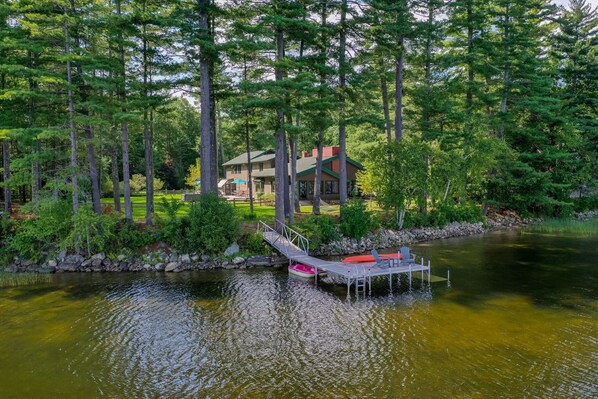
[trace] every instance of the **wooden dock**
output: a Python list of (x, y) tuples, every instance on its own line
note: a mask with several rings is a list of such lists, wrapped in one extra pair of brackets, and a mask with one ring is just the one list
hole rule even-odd
[(407, 275), (410, 285), (414, 273), (421, 273), (421, 279), (430, 283), (430, 260), (426, 265), (422, 257), (421, 264), (403, 262), (398, 260), (391, 260), (390, 264), (382, 266), (375, 263), (346, 263), (323, 260), (309, 255), (309, 241), (299, 233), (284, 224), (277, 221), (275, 228), (260, 221), (257, 228), (262, 234), (265, 241), (283, 255), (289, 259), (289, 263), (296, 263), (303, 264), (316, 268), (315, 278), (317, 283), (319, 272), (325, 272), (331, 276), (344, 280), (347, 285), (347, 293), (354, 285), (356, 293), (362, 292), (371, 291), (372, 278), (385, 277), (389, 279), (389, 286), (392, 290), (393, 276), (397, 275), (399, 279), (401, 274)]

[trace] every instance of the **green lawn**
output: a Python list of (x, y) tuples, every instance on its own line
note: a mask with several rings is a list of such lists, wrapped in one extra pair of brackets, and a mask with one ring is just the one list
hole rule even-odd
[[(142, 222), (145, 218), (146, 199), (145, 195), (132, 195), (133, 215), (134, 220)], [(269, 223), (274, 221), (275, 215), (275, 208), (272, 206), (261, 205), (255, 200), (254, 207), (254, 212), (256, 219), (265, 221)], [(166, 217), (161, 206), (162, 198), (169, 200), (175, 199), (182, 200), (179, 193), (174, 195), (157, 195), (154, 197), (155, 203), (155, 212), (158, 217)], [(232, 202), (240, 217), (244, 219), (249, 219), (249, 202)], [(177, 214), (184, 217), (189, 211), (189, 204), (185, 202)], [(301, 212), (307, 214), (312, 212), (312, 206), (301, 206)], [(113, 204), (113, 198), (104, 198), (100, 201), (105, 205)], [(338, 212), (338, 206), (334, 206), (329, 209), (334, 212)], [(124, 210), (124, 201), (121, 197), (121, 210)]]

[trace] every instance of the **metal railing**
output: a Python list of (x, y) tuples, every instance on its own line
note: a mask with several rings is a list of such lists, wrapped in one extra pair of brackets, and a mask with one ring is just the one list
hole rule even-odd
[(280, 250), (284, 255), (288, 257), (288, 245), (282, 245), (276, 246), (276, 243), (282, 238), (286, 239), (288, 243), (298, 248), (307, 255), (309, 254), (309, 240), (296, 231), (289, 227), (283, 222), (276, 220), (274, 228), (261, 221), (258, 222), (258, 230), (263, 233), (270, 232), (277, 233), (276, 239), (269, 243), (273, 246)]

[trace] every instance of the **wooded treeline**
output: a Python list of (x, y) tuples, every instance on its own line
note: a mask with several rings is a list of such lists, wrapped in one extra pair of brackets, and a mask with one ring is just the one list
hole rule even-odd
[[(598, 132), (597, 111), (598, 60), (597, 13), (585, 0), (572, 0), (568, 6), (558, 8), (543, 0), (351, 0), (258, 1), (214, 0), (8, 0), (0, 3), (0, 135), (3, 150), (2, 199), (8, 212), (12, 199), (71, 198), (75, 214), (80, 203), (89, 203), (100, 214), (100, 197), (112, 192), (116, 211), (124, 195), (124, 216), (132, 221), (130, 177), (136, 172), (146, 176), (147, 224), (152, 222), (154, 176), (161, 177), (169, 188), (181, 188), (188, 167), (201, 158), (201, 192), (216, 192), (221, 161), (241, 151), (276, 148), (276, 218), (292, 218), (298, 203), (294, 166), (298, 150), (332, 144), (341, 146), (341, 166), (346, 153), (370, 166), (361, 187), (384, 196), (380, 185), (396, 188), (397, 195), (385, 202), (398, 208), (415, 202), (424, 213), (429, 203), (474, 201), (533, 213), (560, 214), (569, 208), (571, 191), (594, 184), (598, 171)], [(346, 202), (346, 175), (340, 170), (340, 203)], [(315, 198), (314, 213), (320, 212)]]

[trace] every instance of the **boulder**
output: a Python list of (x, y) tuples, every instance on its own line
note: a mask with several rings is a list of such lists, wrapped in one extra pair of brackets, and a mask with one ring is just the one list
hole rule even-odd
[(120, 262), (124, 261), (126, 259), (126, 255), (122, 254), (120, 254), (119, 256), (118, 254), (117, 260)]
[(51, 260), (49, 261), (48, 262), (48, 266), (51, 267), (56, 268), (57, 264), (56, 260)]
[(189, 254), (183, 254), (182, 256), (181, 254), (180, 261), (183, 263), (189, 263), (191, 262), (191, 258)]
[(106, 257), (106, 255), (102, 253), (99, 253), (92, 256), (91, 259), (96, 260), (100, 260), (100, 262), (104, 260)]
[(155, 265), (155, 270), (158, 271), (164, 271), (165, 269), (166, 264), (161, 262)]
[(175, 270), (179, 265), (177, 262), (169, 262), (165, 267), (164, 271), (167, 272), (171, 272)]
[(236, 242), (232, 244), (225, 250), (224, 255), (225, 256), (231, 256), (238, 253), (240, 249), (238, 244)]
[(249, 257), (247, 261), (248, 265), (255, 266), (269, 266), (271, 265), (270, 256), (258, 255), (256, 256)]
[(48, 266), (44, 265), (43, 267), (39, 269), (39, 273), (46, 274), (52, 274), (56, 272), (56, 267), (51, 266), (47, 265)]
[(237, 265), (241, 264), (245, 262), (245, 260), (244, 258), (239, 256), (240, 257), (236, 257), (231, 261), (236, 265)]

